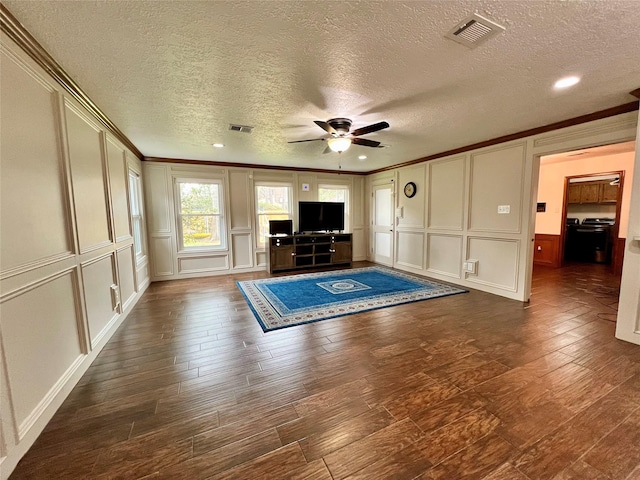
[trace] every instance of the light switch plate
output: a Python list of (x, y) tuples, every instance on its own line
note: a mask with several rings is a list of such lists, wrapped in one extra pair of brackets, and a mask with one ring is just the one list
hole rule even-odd
[(499, 204), (497, 213), (500, 214), (509, 214), (510, 212), (510, 205), (500, 205)]

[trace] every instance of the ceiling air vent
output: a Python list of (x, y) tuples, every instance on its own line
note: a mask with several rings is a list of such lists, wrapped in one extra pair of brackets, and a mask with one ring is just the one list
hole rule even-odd
[(246, 133), (250, 134), (252, 131), (254, 127), (250, 126), (233, 124), (229, 124), (229, 130), (242, 133)]
[(444, 36), (470, 48), (474, 48), (483, 43), (490, 38), (504, 31), (504, 27), (493, 22), (477, 14), (473, 14), (461, 22)]

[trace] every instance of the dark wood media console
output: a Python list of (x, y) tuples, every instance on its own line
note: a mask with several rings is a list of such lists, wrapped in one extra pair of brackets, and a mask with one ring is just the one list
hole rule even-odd
[(323, 266), (344, 265), (352, 265), (352, 234), (345, 233), (339, 234), (310, 234), (269, 237), (267, 243), (268, 247), (267, 264), (269, 273), (286, 270), (291, 270)]

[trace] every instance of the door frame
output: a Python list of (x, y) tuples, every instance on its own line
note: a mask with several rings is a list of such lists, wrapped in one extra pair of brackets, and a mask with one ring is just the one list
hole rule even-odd
[(565, 265), (564, 254), (565, 250), (566, 230), (566, 222), (569, 199), (568, 192), (570, 180), (574, 178), (583, 178), (614, 175), (619, 175), (619, 187), (616, 202), (616, 211), (615, 216), (616, 220), (611, 233), (613, 242), (610, 268), (613, 270), (615, 266), (614, 260), (618, 254), (619, 256), (618, 247), (619, 225), (620, 219), (622, 201), (624, 184), (624, 177), (625, 171), (610, 171), (606, 172), (566, 176), (564, 182), (563, 203), (561, 219), (559, 244), (558, 253), (558, 257), (555, 263), (561, 267)]

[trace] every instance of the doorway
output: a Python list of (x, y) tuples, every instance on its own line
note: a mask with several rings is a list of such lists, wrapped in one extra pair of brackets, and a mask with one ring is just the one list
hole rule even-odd
[(373, 220), (372, 229), (372, 240), (373, 262), (389, 266), (393, 266), (394, 238), (394, 224), (393, 205), (394, 185), (390, 181), (389, 183), (374, 185), (372, 193)]
[(635, 158), (635, 141), (565, 152), (541, 157), (540, 162), (535, 230), (534, 265), (558, 268), (569, 263), (594, 263), (608, 266), (613, 274), (621, 274), (630, 203), (630, 184), (625, 188), (624, 179), (633, 173)]

